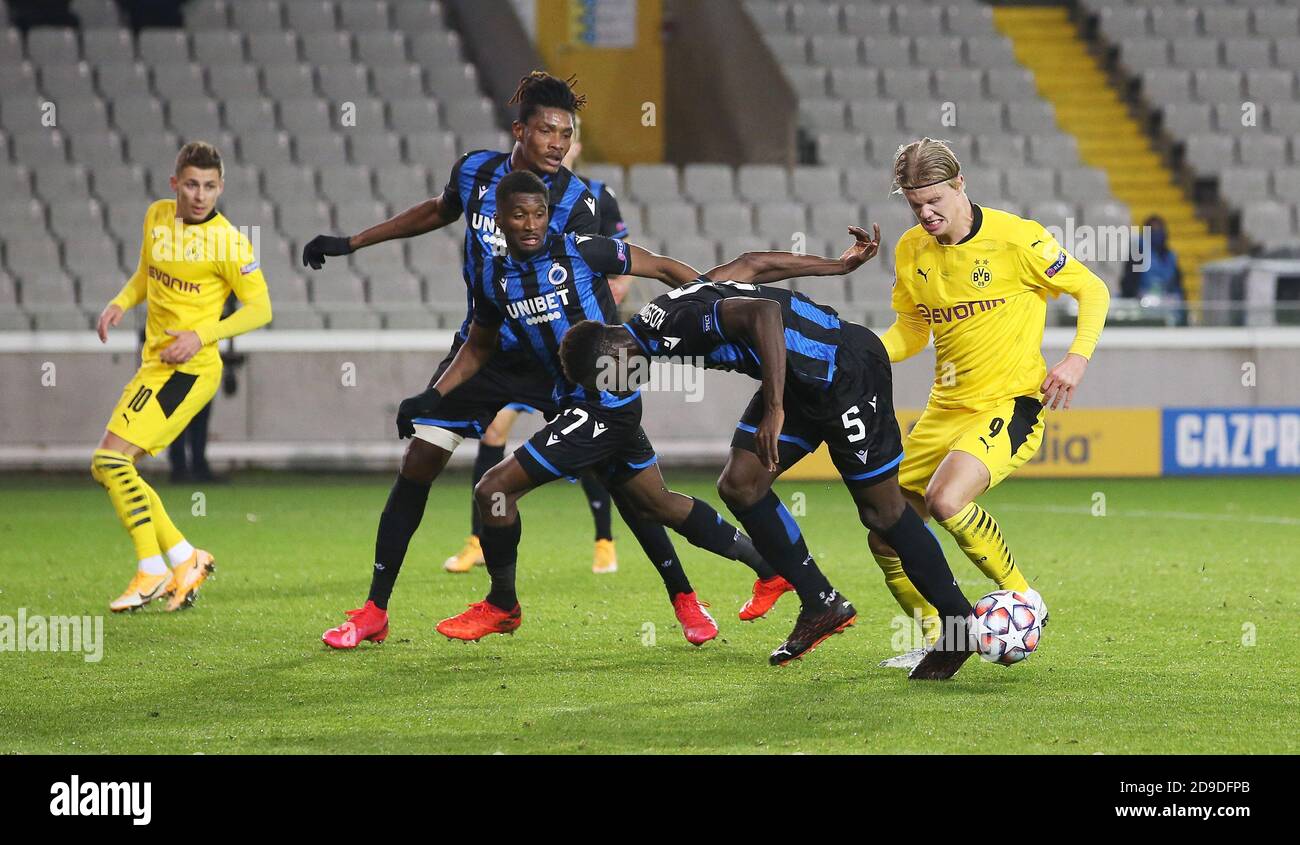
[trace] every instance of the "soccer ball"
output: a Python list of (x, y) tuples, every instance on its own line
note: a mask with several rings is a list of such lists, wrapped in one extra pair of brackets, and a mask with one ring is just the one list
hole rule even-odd
[(1025, 659), (1037, 649), (1041, 639), (1043, 625), (1047, 617), (1047, 610), (1041, 596), (1034, 590), (1023, 592), (1000, 589), (985, 596), (974, 605), (972, 638), (978, 653), (987, 661), (1004, 665), (1011, 665)]

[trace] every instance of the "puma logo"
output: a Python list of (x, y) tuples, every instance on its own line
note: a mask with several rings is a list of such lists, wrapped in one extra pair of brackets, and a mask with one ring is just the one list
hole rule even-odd
[(928, 283), (928, 270), (923, 270), (917, 267), (916, 272), (922, 276), (924, 281)]
[(986, 453), (991, 451), (991, 445), (987, 442), (983, 436), (980, 436), (979, 439), (986, 447)]

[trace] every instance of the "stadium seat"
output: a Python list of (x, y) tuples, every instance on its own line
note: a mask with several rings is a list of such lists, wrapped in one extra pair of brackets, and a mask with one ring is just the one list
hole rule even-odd
[(734, 197), (733, 172), (731, 166), (712, 164), (689, 164), (682, 169), (682, 185), (685, 196), (697, 203), (728, 201)]
[(1254, 34), (1269, 38), (1295, 37), (1300, 34), (1300, 8), (1281, 6), (1261, 6), (1251, 10), (1252, 29)]
[(54, 99), (89, 97), (95, 95), (94, 79), (88, 63), (75, 62), (69, 65), (45, 65), (40, 67), (38, 75), (41, 92)]
[(1210, 36), (1225, 37), (1248, 36), (1250, 32), (1250, 13), (1248, 9), (1237, 7), (1215, 6), (1207, 6), (1201, 10), (1201, 21), (1205, 34)]
[(827, 73), (824, 68), (814, 67), (784, 66), (782, 69), (785, 76), (800, 98), (820, 98), (827, 96)]
[(951, 70), (962, 69), (965, 65), (963, 39), (949, 36), (925, 36), (914, 39), (913, 46), (916, 56), (922, 59), (926, 67), (935, 70)]
[(284, 19), (287, 29), (302, 35), (334, 32), (336, 27), (336, 17), (335, 4), (330, 0), (292, 0), (284, 5)]
[(244, 41), (242, 34), (234, 31), (216, 30), (205, 30), (200, 37), (192, 38), (191, 45), (194, 61), (206, 68), (219, 65), (242, 65), (246, 60)]
[(791, 173), (791, 194), (794, 199), (811, 205), (815, 208), (817, 204), (836, 201), (841, 195), (841, 174), (838, 168), (814, 166), (796, 167)]
[(389, 4), (384, 0), (348, 0), (348, 2), (339, 2), (337, 8), (339, 30), (356, 33), (365, 33), (371, 31), (388, 32), (390, 27), (389, 18)]
[(942, 15), (942, 8), (934, 5), (921, 4), (919, 5), (896, 5), (894, 10), (895, 29), (899, 34), (911, 36), (938, 35), (944, 31)]
[[(347, 102), (360, 106), (370, 96), (369, 70), (363, 66), (343, 65), (331, 65), (317, 68), (317, 78), (319, 89), (322, 95), (336, 104)], [(383, 108), (381, 103), (373, 103), (377, 108)]]
[(314, 32), (300, 36), (301, 55), (304, 61), (319, 68), (337, 65), (350, 65), (354, 62), (353, 53), (353, 40), (351, 34), (344, 32), (337, 32), (331, 29), (327, 31)]
[(1162, 110), (1162, 127), (1175, 137), (1180, 138), (1195, 134), (1207, 133), (1211, 131), (1211, 105), (1202, 103), (1167, 103)]
[(79, 38), (75, 29), (65, 27), (35, 26), (28, 31), (26, 41), (26, 54), (29, 59), (39, 65), (49, 67), (74, 65), (81, 61)]
[(752, 202), (777, 201), (788, 201), (790, 192), (787, 169), (776, 165), (741, 165), (737, 172), (737, 193), (743, 198)]
[(396, 31), (411, 33), (440, 29), (443, 25), (441, 5), (437, 0), (393, 0), (391, 11), (393, 27)]
[(188, 36), (183, 30), (160, 28), (144, 28), (136, 36), (137, 49), (140, 60), (150, 65), (180, 65), (190, 63), (191, 57)]
[(795, 237), (801, 235), (807, 238), (808, 219), (804, 206), (800, 204), (792, 203), (787, 200), (783, 202), (772, 202), (760, 203), (755, 206), (755, 230), (759, 236), (771, 238), (776, 243), (792, 244)]
[(983, 74), (980, 70), (962, 69), (939, 69), (933, 73), (933, 85), (936, 97), (942, 100), (961, 104), (984, 99), (983, 82)]
[(134, 62), (135, 48), (130, 29), (113, 26), (100, 28), (90, 28), (83, 30), (81, 35), (82, 47), (82, 59), (96, 69), (111, 65)]
[(680, 200), (681, 194), (676, 168), (669, 165), (659, 165), (639, 164), (628, 167), (628, 191), (633, 199), (643, 202), (650, 200), (666, 200), (671, 201)]
[(281, 5), (277, 0), (239, 0), (239, 2), (231, 3), (229, 9), (231, 26), (245, 33), (273, 31), (282, 29), (284, 20)]
[(375, 94), (387, 101), (398, 99), (420, 98), (424, 96), (424, 78), (419, 67), (412, 64), (396, 64), (389, 66), (376, 66), (371, 68), (371, 83)]
[(1153, 35), (1175, 39), (1195, 38), (1199, 33), (1199, 16), (1197, 10), (1168, 4), (1159, 4), (1150, 9), (1150, 28)]
[(1207, 68), (1216, 68), (1221, 64), (1220, 53), (1220, 41), (1216, 39), (1188, 38), (1171, 39), (1171, 57), (1173, 65), (1190, 69)]
[(891, 5), (882, 4), (845, 3), (842, 10), (843, 18), (843, 28), (846, 33), (862, 37), (875, 37), (889, 34), (893, 29)]
[(648, 232), (659, 237), (690, 235), (698, 233), (700, 229), (695, 207), (689, 203), (679, 201), (661, 201), (648, 206), (644, 222)]
[(701, 205), (701, 225), (698, 230), (711, 237), (720, 239), (753, 234), (754, 230), (753, 219), (749, 205), (741, 202), (717, 202)]
[[(356, 34), (356, 51), (358, 60), (371, 67), (388, 67), (406, 65), (407, 59), (405, 37), (401, 32), (382, 30), (362, 31)], [(343, 7), (349, 8), (350, 4)]]
[(876, 68), (907, 67), (912, 63), (911, 40), (877, 33), (861, 38), (862, 53), (865, 64)]

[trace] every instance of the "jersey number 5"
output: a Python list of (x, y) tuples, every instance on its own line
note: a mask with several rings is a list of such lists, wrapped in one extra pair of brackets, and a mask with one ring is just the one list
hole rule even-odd
[(867, 434), (865, 424), (856, 416), (859, 412), (859, 408), (856, 404), (842, 414), (842, 422), (844, 427), (849, 434), (847, 438), (849, 442), (854, 442), (859, 441), (865, 438)]

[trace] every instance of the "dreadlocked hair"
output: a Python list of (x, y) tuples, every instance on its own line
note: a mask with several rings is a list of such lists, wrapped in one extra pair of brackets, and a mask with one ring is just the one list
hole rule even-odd
[(586, 94), (577, 94), (573, 89), (578, 77), (570, 76), (566, 81), (540, 70), (535, 70), (522, 78), (516, 91), (508, 103), (510, 105), (519, 104), (518, 119), (523, 124), (540, 108), (557, 108), (573, 114), (581, 110), (587, 103)]

